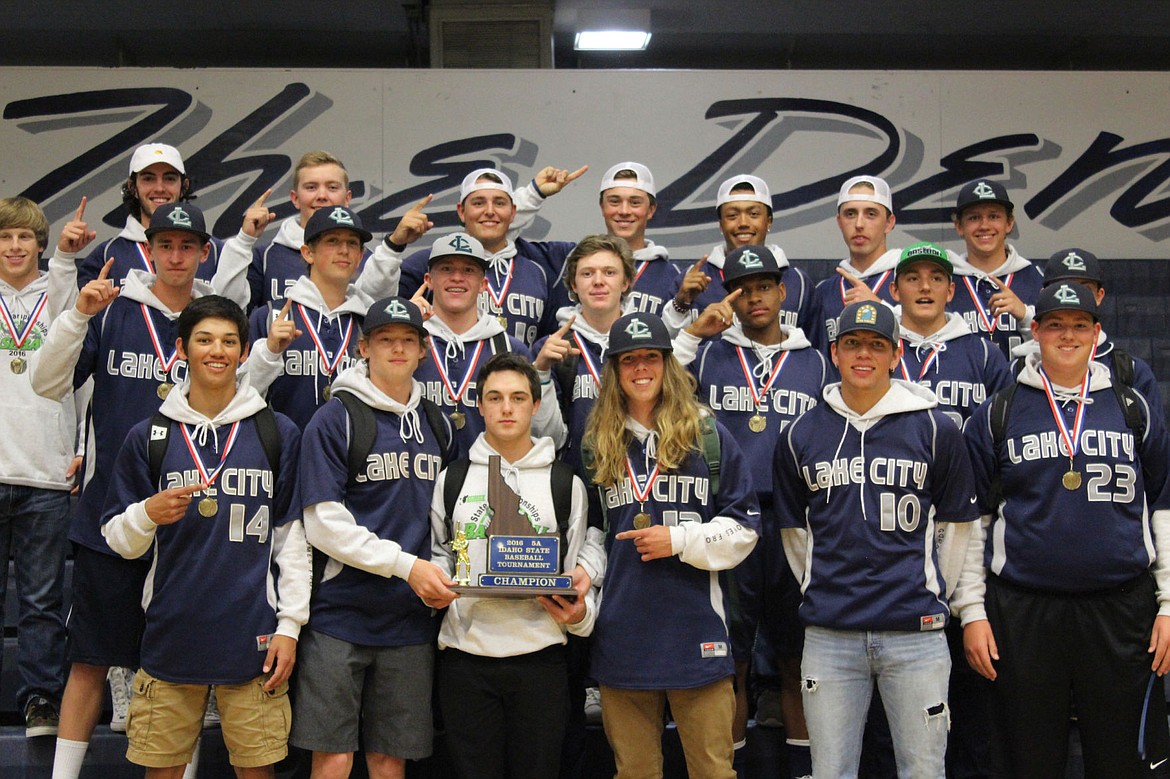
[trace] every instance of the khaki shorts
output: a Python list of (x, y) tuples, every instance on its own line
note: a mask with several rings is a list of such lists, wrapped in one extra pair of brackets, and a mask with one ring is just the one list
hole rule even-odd
[[(189, 762), (202, 729), (203, 717), (210, 691), (210, 685), (182, 684), (163, 681), (140, 669), (135, 676), (127, 724), (128, 747), (127, 759), (138, 765), (161, 768), (182, 765)], [(240, 684), (215, 686), (223, 733), (231, 764), (243, 768), (259, 767), (273, 764), (286, 757), (291, 715), (287, 683), (270, 692), (263, 690), (266, 678), (262, 676)]]

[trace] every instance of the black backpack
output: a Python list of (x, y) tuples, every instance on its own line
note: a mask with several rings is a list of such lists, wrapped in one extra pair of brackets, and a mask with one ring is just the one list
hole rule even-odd
[[(169, 443), (170, 428), (172, 420), (160, 412), (156, 412), (151, 419), (148, 444), (148, 457), (149, 471), (152, 485), (158, 485), (161, 478), (161, 468)], [(279, 473), (281, 449), (281, 440), (274, 413), (270, 406), (266, 406), (253, 416), (259, 437), (271, 470), (274, 476)]]
[[(345, 406), (351, 423), (351, 432), (347, 454), (348, 474), (347, 484), (353, 484), (363, 470), (376, 436), (376, 422), (372, 408), (349, 390), (337, 390), (332, 395)], [(447, 465), (448, 452), (451, 442), (441, 409), (432, 400), (422, 397), (419, 404), (430, 428), (440, 445), (443, 467)]]

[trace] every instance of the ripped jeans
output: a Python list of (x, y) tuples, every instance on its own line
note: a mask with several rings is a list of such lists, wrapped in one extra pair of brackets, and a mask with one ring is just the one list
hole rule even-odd
[(849, 631), (810, 626), (806, 628), (802, 665), (802, 696), (812, 752), (813, 774), (819, 779), (857, 777), (864, 728), (875, 679), (882, 695), (892, 736), (899, 779), (940, 779), (945, 776), (944, 760), (949, 724), (949, 709), (947, 703), (950, 656), (944, 632)]

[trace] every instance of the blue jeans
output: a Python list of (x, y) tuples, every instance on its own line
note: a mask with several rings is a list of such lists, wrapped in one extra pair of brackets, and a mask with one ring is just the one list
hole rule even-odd
[[(63, 610), (63, 597), (70, 503), (68, 491), (0, 484), (0, 560), (6, 561), (12, 555), (18, 597), (17, 656), (21, 685), (17, 692), (17, 702), (22, 709), (30, 696), (40, 694), (58, 704), (65, 682), (65, 630)], [(6, 569), (0, 579), (0, 617), (4, 608), (8, 578)]]
[(806, 630), (802, 666), (802, 697), (810, 738), (814, 776), (823, 779), (857, 776), (864, 728), (876, 678), (889, 722), (900, 779), (941, 779), (944, 775), (944, 759), (949, 721), (947, 698), (950, 656), (943, 630), (924, 633), (896, 631), (845, 631), (809, 626)]

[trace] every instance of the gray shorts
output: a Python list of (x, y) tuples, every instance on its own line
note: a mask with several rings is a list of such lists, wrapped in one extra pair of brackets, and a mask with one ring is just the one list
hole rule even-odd
[(298, 647), (297, 672), (290, 742), (300, 748), (316, 752), (351, 753), (359, 750), (359, 736), (364, 751), (415, 760), (432, 755), (433, 730), (431, 696), (435, 649), (433, 644), (393, 647), (374, 647), (353, 644), (309, 629), (302, 631)]

